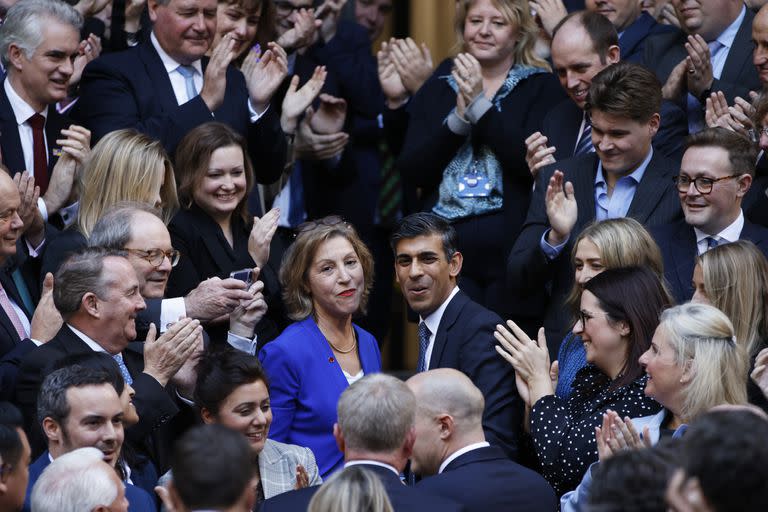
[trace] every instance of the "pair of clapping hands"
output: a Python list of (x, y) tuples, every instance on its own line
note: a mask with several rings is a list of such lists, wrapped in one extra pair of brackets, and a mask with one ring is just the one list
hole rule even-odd
[(423, 42), (419, 47), (412, 38), (400, 39), (391, 38), (388, 42), (383, 42), (380, 50), (377, 54), (377, 59), (379, 80), (389, 108), (396, 109), (402, 106), (422, 85), (432, 74), (434, 66), (429, 49)]

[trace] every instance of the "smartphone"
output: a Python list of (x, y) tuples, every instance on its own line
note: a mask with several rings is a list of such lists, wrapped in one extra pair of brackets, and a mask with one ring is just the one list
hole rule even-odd
[(230, 273), (230, 278), (232, 278), (243, 281), (248, 289), (253, 282), (253, 270), (249, 268), (238, 270)]

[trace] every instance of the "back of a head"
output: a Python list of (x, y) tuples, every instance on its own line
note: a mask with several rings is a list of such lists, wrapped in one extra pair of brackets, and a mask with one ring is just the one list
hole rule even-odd
[(350, 466), (335, 474), (321, 486), (312, 498), (308, 507), (308, 512), (392, 512), (393, 508), (383, 485), (377, 476), (371, 471), (359, 466)]
[(684, 436), (681, 463), (687, 476), (698, 478), (704, 495), (712, 510), (719, 512), (734, 512), (768, 510), (768, 442), (768, 421), (751, 411), (730, 410), (710, 412), (704, 415), (691, 425)]
[(338, 424), (343, 435), (346, 449), (374, 453), (393, 453), (402, 447), (408, 433), (414, 427), (416, 402), (414, 395), (403, 382), (394, 377), (379, 373), (367, 375), (347, 388), (340, 397), (337, 406)]
[(448, 414), (453, 418), (457, 436), (462, 436), (467, 433), (482, 432), (482, 418), (485, 403), (482, 393), (467, 376), (458, 370), (447, 368), (440, 368), (417, 374), (408, 381), (409, 387), (413, 390), (416, 397), (418, 413), (420, 417), (425, 414), (431, 416), (443, 414)]
[(171, 464), (173, 479), (172, 484), (180, 499), (189, 510), (210, 509), (224, 509), (238, 503), (247, 491), (256, 470), (253, 452), (244, 436), (240, 433), (218, 424), (209, 424), (194, 427), (187, 432), (176, 442)]
[(111, 467), (102, 460), (103, 454), (96, 448), (89, 447), (78, 449), (58, 457), (47, 467), (34, 485), (31, 496), (31, 509), (37, 512), (89, 512), (101, 506), (106, 508), (114, 502), (120, 491), (117, 485), (122, 485)]
[(601, 71), (593, 78), (588, 95), (587, 110), (595, 110), (617, 117), (626, 118), (641, 123), (647, 123), (653, 115), (660, 112), (662, 103), (661, 84), (652, 72), (640, 65), (627, 62), (621, 62), (609, 66)]
[(0, 403), (0, 464), (7, 464), (11, 466), (17, 466), (23, 450), (22, 440), (18, 433), (18, 429), (23, 429), (23, 417), (19, 409), (14, 404), (4, 401)]

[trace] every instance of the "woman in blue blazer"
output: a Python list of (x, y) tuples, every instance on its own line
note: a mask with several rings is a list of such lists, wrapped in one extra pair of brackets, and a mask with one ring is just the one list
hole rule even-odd
[(274, 417), (269, 437), (277, 441), (309, 447), (314, 453), (323, 479), (343, 465), (343, 455), (336, 445), (333, 434), (337, 400), (346, 387), (366, 374), (381, 371), (381, 361), (378, 345), (373, 336), (352, 322), (352, 316), (365, 310), (372, 283), (373, 260), (369, 251), (360, 239), (353, 227), (338, 217), (332, 216), (301, 225), (294, 243), (285, 254), (280, 271), (284, 303), (290, 317), (295, 321), (276, 339), (263, 347), (258, 355), (269, 377), (271, 404)]

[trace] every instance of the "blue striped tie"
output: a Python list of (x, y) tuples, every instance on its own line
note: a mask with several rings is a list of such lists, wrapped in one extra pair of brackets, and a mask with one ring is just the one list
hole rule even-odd
[(117, 363), (119, 367), (124, 380), (127, 385), (131, 385), (133, 381), (131, 376), (121, 354), (116, 354), (112, 356)]
[(594, 152), (594, 148), (591, 137), (591, 123), (589, 116), (585, 116), (584, 123), (584, 127), (582, 131), (574, 152), (574, 156), (583, 155), (589, 153)]
[(187, 101), (191, 100), (198, 95), (198, 93), (194, 81), (194, 76), (196, 71), (194, 67), (190, 65), (180, 65), (176, 70), (184, 77), (187, 97)]

